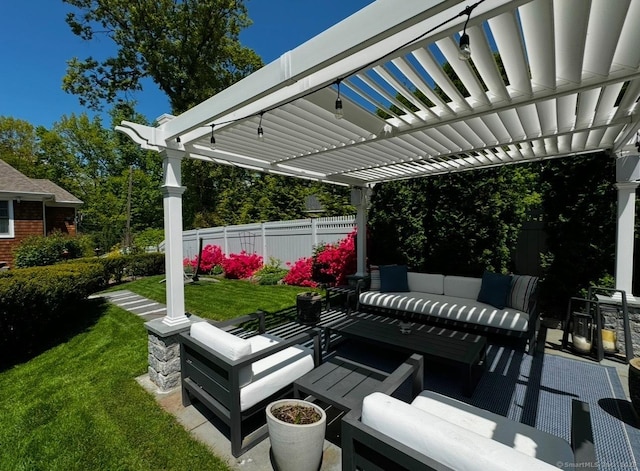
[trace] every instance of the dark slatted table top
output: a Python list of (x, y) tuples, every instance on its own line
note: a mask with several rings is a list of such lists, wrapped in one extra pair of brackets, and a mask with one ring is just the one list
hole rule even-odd
[(409, 334), (401, 333), (398, 319), (379, 317), (365, 317), (361, 315), (353, 315), (331, 324), (327, 328), (342, 335), (370, 342), (377, 345), (385, 345), (394, 349), (414, 353), (418, 353), (428, 357), (437, 358), (448, 363), (470, 365), (477, 361), (481, 353), (486, 347), (487, 341), (485, 337), (479, 335), (451, 330), (445, 328), (414, 323)]
[(297, 380), (294, 385), (296, 393), (310, 394), (319, 399), (344, 410), (350, 410), (361, 405), (363, 398), (375, 391), (386, 378), (388, 374), (370, 367), (337, 356), (331, 358), (321, 365)]

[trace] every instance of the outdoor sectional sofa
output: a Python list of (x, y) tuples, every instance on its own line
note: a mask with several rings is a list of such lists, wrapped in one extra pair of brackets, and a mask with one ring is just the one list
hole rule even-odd
[(528, 353), (534, 354), (538, 320), (537, 299), (537, 277), (522, 275), (503, 275), (487, 272), (480, 278), (411, 272), (401, 265), (380, 266), (379, 282), (374, 268), (371, 277), (371, 288), (367, 291), (358, 291), (356, 309), (361, 312), (374, 312), (399, 317), (403, 317), (419, 322), (440, 324), (455, 330), (471, 330), (480, 333), (505, 335), (525, 339), (528, 343)]
[(480, 471), (543, 470), (584, 468), (597, 469), (590, 413), (588, 404), (572, 399), (571, 444), (558, 437), (499, 415), (430, 391), (424, 391), (409, 404), (388, 395), (377, 392), (365, 397), (361, 410), (354, 409), (342, 419), (342, 471), (361, 469), (369, 471), (384, 470), (453, 470)]

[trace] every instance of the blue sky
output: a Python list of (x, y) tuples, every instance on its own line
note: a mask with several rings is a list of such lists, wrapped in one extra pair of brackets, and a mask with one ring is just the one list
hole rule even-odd
[[(66, 13), (74, 10), (60, 0), (21, 0), (3, 2), (0, 24), (0, 48), (3, 66), (0, 72), (0, 116), (11, 117), (27, 121), (36, 126), (40, 125), (49, 127), (63, 116), (73, 113), (91, 112), (80, 106), (77, 97), (62, 91), (62, 80), (66, 70), (66, 61), (74, 56), (83, 59), (89, 56), (105, 57), (114, 51), (112, 43), (105, 39), (95, 39), (89, 43), (72, 34), (65, 21)], [(319, 2), (304, 0), (245, 0), (253, 25), (241, 34), (243, 44), (253, 49), (268, 63), (369, 4), (374, 0), (323, 0)], [(138, 102), (137, 110), (151, 121), (170, 110), (166, 99), (153, 83), (149, 83), (144, 90), (134, 97)], [(109, 126), (108, 118), (102, 123)]]

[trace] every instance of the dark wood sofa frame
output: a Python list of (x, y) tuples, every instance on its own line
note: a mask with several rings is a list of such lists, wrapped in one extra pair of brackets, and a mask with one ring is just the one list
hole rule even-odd
[[(292, 393), (293, 389), (292, 384), (278, 391), (245, 411), (240, 410), (240, 389), (239, 374), (241, 369), (286, 348), (311, 342), (313, 344), (314, 366), (319, 365), (321, 360), (320, 333), (319, 329), (311, 329), (278, 344), (252, 354), (241, 360), (233, 361), (215, 352), (202, 343), (194, 339), (186, 332), (180, 334), (181, 375), (182, 401), (184, 406), (191, 405), (193, 398), (197, 400), (229, 427), (232, 456), (238, 457), (266, 437), (268, 432), (265, 424), (248, 435), (245, 430), (245, 425), (249, 419), (264, 411), (265, 407), (271, 402)], [(245, 322), (258, 320), (259, 328), (257, 334), (265, 333), (264, 312), (260, 312), (218, 323), (212, 324), (219, 328), (237, 325)]]
[[(341, 426), (342, 434), (342, 471), (364, 470), (369, 471), (455, 471), (439, 462), (393, 439), (361, 422), (361, 410), (354, 409), (343, 417)], [(572, 399), (571, 446), (574, 452), (576, 468), (598, 469), (597, 465), (589, 405), (576, 399)]]

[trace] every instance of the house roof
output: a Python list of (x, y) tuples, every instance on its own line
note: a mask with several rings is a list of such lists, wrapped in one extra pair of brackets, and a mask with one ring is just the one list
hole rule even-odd
[(72, 204), (75, 205), (79, 204), (83, 204), (83, 201), (79, 199), (69, 192), (49, 180), (43, 179), (32, 179), (33, 182), (37, 184), (49, 193), (53, 194), (56, 203)]
[(84, 202), (49, 180), (43, 179), (33, 179), (26, 176), (4, 161), (0, 159), (0, 194), (7, 194), (13, 197), (19, 196), (31, 199), (52, 201), (57, 204), (70, 205), (80, 205)]

